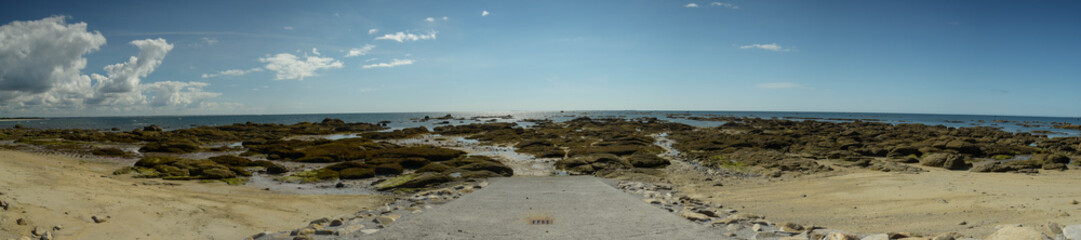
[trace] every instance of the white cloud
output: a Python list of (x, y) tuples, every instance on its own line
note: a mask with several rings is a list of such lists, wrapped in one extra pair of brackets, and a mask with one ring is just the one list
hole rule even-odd
[(209, 85), (208, 83), (200, 82), (187, 82), (163, 81), (143, 85), (142, 87), (147, 91), (154, 94), (148, 97), (149, 105), (154, 107), (171, 106), (191, 106), (194, 104), (201, 103), (208, 99), (218, 97), (222, 93), (205, 92), (201, 89)]
[(739, 8), (740, 7), (730, 3), (715, 2), (710, 3), (711, 8), (712, 7), (720, 7), (729, 8), (734, 10), (738, 10)]
[(757, 87), (761, 88), (772, 89), (776, 89), (797, 88), (808, 88), (805, 86), (800, 84), (789, 82), (778, 82), (774, 83), (766, 83), (757, 85)]
[(481, 14), (482, 18), (484, 16), (488, 16), (490, 13), (488, 11), (484, 10), (484, 12), (483, 10)]
[(240, 76), (245, 75), (252, 72), (260, 72), (264, 70), (264, 69), (256, 67), (258, 68), (247, 69), (249, 70), (237, 69), (231, 69), (222, 71), (217, 73), (207, 74), (202, 74), (201, 78), (212, 78), (220, 76)]
[(380, 32), (378, 31), (380, 30), (373, 28), (368, 30), (368, 34), (370, 35)]
[(302, 59), (293, 54), (285, 53), (280, 53), (275, 55), (264, 58), (260, 58), (259, 61), (267, 63), (265, 69), (276, 72), (276, 76), (275, 80), (284, 80), (289, 79), (298, 80), (302, 80), (306, 77), (317, 76), (316, 71), (324, 69), (343, 68), (343, 63), (332, 58), (328, 57), (306, 56)]
[(429, 22), (434, 22), (435, 20), (435, 18), (431, 17), (426, 18), (426, 21)]
[(203, 44), (208, 46), (216, 44), (219, 41), (215, 38), (202, 37), (201, 40)]
[[(87, 31), (87, 23), (66, 23), (66, 17), (56, 16), (32, 21), (15, 21), (0, 27), (0, 112), (25, 111), (42, 114), (52, 112), (68, 114), (88, 108), (92, 111), (109, 110), (119, 111), (148, 110), (178, 102), (198, 102), (221, 95), (202, 91), (207, 84), (175, 82), (189, 85), (181, 90), (177, 101), (160, 101), (158, 105), (148, 104), (156, 101), (143, 94), (159, 83), (144, 84), (142, 79), (154, 72), (174, 46), (163, 39), (146, 39), (129, 42), (140, 50), (138, 55), (130, 57), (126, 61), (104, 67), (105, 75), (95, 74), (86, 75), (81, 72), (87, 64), (87, 59), (83, 56), (98, 49), (107, 42), (101, 33)], [(203, 38), (204, 42), (210, 43), (208, 38)]]
[(759, 49), (772, 51), (783, 52), (787, 52), (792, 50), (789, 48), (785, 48), (781, 46), (774, 43), (770, 43), (772, 44), (753, 44), (749, 45), (739, 46), (740, 49)]
[(106, 93), (122, 93), (134, 91), (141, 81), (141, 78), (145, 77), (155, 70), (165, 57), (169, 51), (173, 48), (172, 44), (167, 43), (165, 39), (157, 39), (135, 40), (130, 43), (136, 46), (140, 49), (139, 55), (130, 57), (128, 62), (113, 64), (105, 67), (108, 77), (96, 74), (91, 75), (93, 79), (99, 83), (95, 86), (99, 92)]
[(317, 48), (313, 48), (312, 51), (313, 54), (318, 56), (322, 54), (318, 52)]
[(686, 8), (695, 8), (700, 7), (695, 3), (689, 3), (683, 6)]
[(393, 40), (399, 42), (409, 41), (428, 40), (432, 40), (436, 39), (436, 32), (432, 31), (427, 34), (422, 34), (418, 35), (418, 34), (399, 32), (392, 34), (386, 34), (383, 36), (375, 38), (375, 40)]
[(366, 55), (372, 50), (376, 47), (375, 45), (367, 44), (366, 45), (360, 48), (354, 48), (350, 49), (348, 53), (344, 56), (347, 57), (351, 57), (362, 56)]
[(373, 68), (386, 68), (413, 64), (414, 61), (412, 60), (407, 59), (403, 60), (399, 59), (393, 59), (391, 62), (379, 63), (367, 65), (363, 65), (362, 68), (366, 69)]
[(449, 17), (445, 16), (441, 18), (443, 19), (441, 20), (445, 21), (449, 21)]
[(286, 30), (292, 30), (295, 29), (291, 26), (284, 26), (283, 29)]

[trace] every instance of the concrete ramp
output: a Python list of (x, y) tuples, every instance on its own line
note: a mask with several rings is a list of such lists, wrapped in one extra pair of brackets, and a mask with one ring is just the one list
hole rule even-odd
[(705, 226), (693, 223), (665, 210), (651, 206), (638, 198), (622, 192), (598, 178), (587, 176), (550, 176), (546, 177), (521, 177), (490, 179), (489, 186), (414, 217), (403, 219), (374, 234), (366, 235), (360, 232), (342, 239), (726, 239), (719, 232), (711, 231)]

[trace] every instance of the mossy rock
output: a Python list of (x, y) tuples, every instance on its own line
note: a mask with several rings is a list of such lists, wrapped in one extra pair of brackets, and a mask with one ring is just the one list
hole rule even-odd
[(148, 157), (145, 157), (141, 159), (134, 164), (137, 167), (144, 167), (151, 168), (157, 165), (168, 164), (179, 161), (179, 158), (164, 156), (152, 156)]
[(95, 149), (91, 151), (91, 154), (98, 156), (119, 157), (128, 157), (131, 155), (125, 151), (122, 150), (117, 148), (101, 148), (99, 149)]
[(671, 163), (669, 160), (650, 154), (637, 154), (626, 157), (628, 161), (633, 167), (644, 168), (658, 168), (667, 166)]
[(256, 160), (251, 163), (251, 165), (256, 166), (264, 167), (267, 174), (274, 174), (272, 175), (282, 174), (288, 172), (288, 169), (282, 165), (270, 161), (264, 160)]
[(252, 160), (245, 158), (236, 156), (228, 155), (224, 155), (220, 156), (215, 156), (208, 159), (216, 163), (229, 166), (254, 166)]
[(375, 174), (382, 175), (395, 175), (400, 174), (404, 171), (401, 165), (400, 165), (396, 163), (386, 163), (388, 164), (383, 164), (375, 166), (374, 169)]
[(431, 172), (440, 173), (453, 169), (450, 167), (443, 163), (437, 163), (439, 162), (435, 163), (431, 163), (424, 166), (416, 170), (417, 173)]
[(497, 162), (489, 162), (486, 161), (482, 162), (478, 162), (465, 165), (458, 167), (458, 169), (473, 171), (484, 171), (494, 173), (500, 176), (508, 177), (513, 175), (513, 170), (505, 165), (501, 163)]
[(188, 153), (197, 152), (201, 150), (200, 145), (190, 140), (184, 139), (173, 139), (168, 141), (154, 142), (148, 143), (139, 150), (142, 152), (154, 152), (177, 153)]
[(349, 169), (344, 169), (340, 171), (339, 178), (342, 179), (361, 179), (375, 177), (376, 173), (373, 169), (367, 168), (347, 168)]
[(444, 183), (454, 180), (445, 174), (439, 173), (429, 173), (410, 174), (402, 175), (386, 180), (375, 185), (376, 189), (382, 191), (400, 188), (421, 188)]
[(233, 178), (239, 176), (235, 172), (229, 169), (225, 168), (212, 168), (210, 169), (204, 169), (200, 171), (197, 175), (204, 179), (218, 179)]
[(311, 170), (299, 172), (295, 173), (291, 175), (277, 178), (276, 180), (284, 182), (288, 182), (311, 183), (328, 181), (338, 179), (339, 175), (338, 171), (327, 169), (320, 169), (318, 170)]

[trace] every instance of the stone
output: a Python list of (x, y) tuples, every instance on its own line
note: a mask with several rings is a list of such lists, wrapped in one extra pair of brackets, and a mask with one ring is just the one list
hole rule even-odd
[(803, 232), (805, 228), (801, 225), (789, 222), (785, 222), (783, 223), (777, 224), (777, 226), (780, 231), (794, 233), (798, 233)]
[(1049, 236), (1053, 236), (1058, 235), (1063, 233), (1063, 231), (1062, 227), (1058, 224), (1053, 222), (1049, 222), (1048, 224), (1044, 225), (1043, 230), (1044, 234), (1048, 235)]
[(1, 199), (0, 200), (0, 209), (7, 210), (8, 210), (9, 206), (9, 204)]
[(1076, 224), (1074, 225), (1069, 225), (1065, 227), (1062, 229), (1062, 233), (1067, 239), (1074, 240), (1081, 240), (1081, 224)]
[(860, 239), (861, 240), (890, 240), (889, 235), (883, 233), (881, 234), (875, 234), (866, 236)]
[(331, 235), (335, 233), (335, 231), (334, 230), (324, 229), (320, 229), (322, 230), (317, 230), (315, 231), (315, 235)]
[(41, 227), (34, 227), (34, 229), (30, 232), (35, 236), (40, 236), (44, 235), (45, 231), (45, 229)]
[(20, 240), (32, 240), (31, 238), (26, 236), (23, 236), (18, 239)]
[(920, 161), (921, 165), (933, 167), (939, 167), (952, 170), (963, 170), (972, 167), (972, 164), (965, 162), (965, 158), (963, 155), (944, 153), (936, 153), (925, 157)]
[(736, 232), (743, 229), (743, 226), (739, 224), (728, 224), (725, 226), (725, 230), (729, 232)]
[(300, 236), (296, 236), (292, 239), (295, 240), (313, 240), (314, 238), (308, 235), (302, 235)]
[(340, 226), (344, 224), (343, 223), (342, 219), (335, 219), (331, 221), (330, 222), (329, 226), (334, 227)]
[(719, 217), (719, 216), (716, 212), (708, 210), (699, 210), (695, 212), (711, 217)]
[(364, 228), (366, 226), (358, 224), (354, 224), (356, 225), (350, 225), (337, 229), (334, 234), (338, 236), (342, 236), (351, 234), (355, 232)]
[(704, 214), (699, 213), (688, 210), (683, 210), (679, 215), (683, 217), (693, 221), (703, 221), (708, 220), (711, 218), (710, 217)]
[(63, 229), (63, 226), (61, 225), (57, 225), (53, 227), (52, 230), (55, 231), (59, 231)]
[(987, 240), (1051, 240), (1051, 238), (1047, 236), (1035, 229), (1030, 227), (1005, 226), (1001, 228), (997, 231), (987, 237)]
[(319, 219), (311, 221), (310, 224), (316, 224), (321, 225), (331, 221), (329, 219), (324, 217), (324, 218)]
[(24, 225), (22, 226), (28, 225), (28, 221), (22, 218), (20, 218), (16, 220), (17, 225)]
[(39, 240), (54, 240), (52, 232), (46, 232), (40, 236)]
[(751, 231), (758, 232), (762, 230), (762, 225), (760, 224), (754, 224), (751, 229), (753, 230)]
[(261, 232), (253, 235), (248, 239), (257, 239), (262, 238), (271, 234), (274, 234), (271, 232), (263, 231), (265, 232)]
[(739, 222), (746, 222), (762, 218), (756, 215), (745, 213), (736, 213), (738, 214), (733, 214), (723, 219), (713, 221), (713, 224), (727, 224)]
[(107, 221), (107, 218), (98, 216), (92, 216), (91, 219), (96, 223), (103, 223)]
[(309, 228), (304, 228), (297, 231), (297, 235), (304, 236), (311, 235), (315, 233), (316, 231), (315, 229)]
[(365, 234), (367, 234), (365, 235), (373, 234), (379, 231), (379, 229), (365, 229), (360, 231)]
[(374, 219), (374, 222), (378, 223), (382, 225), (386, 225), (394, 222), (397, 219), (386, 216), (379, 216)]
[(858, 237), (851, 235), (843, 233), (836, 232), (832, 232), (827, 235), (823, 240), (860, 240)]

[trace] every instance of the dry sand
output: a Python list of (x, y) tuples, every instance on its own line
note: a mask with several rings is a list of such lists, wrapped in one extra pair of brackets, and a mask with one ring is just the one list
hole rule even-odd
[[(388, 201), (386, 197), (366, 195), (303, 195), (273, 192), (226, 185), (222, 183), (200, 183), (189, 181), (167, 181), (114, 176), (110, 173), (121, 166), (115, 163), (59, 156), (0, 150), (0, 199), (11, 203), (15, 207), (6, 211), (0, 210), (0, 239), (11, 239), (30, 235), (31, 228), (38, 226), (49, 229), (58, 224), (64, 227), (53, 234), (60, 239), (240, 239), (262, 231), (282, 231), (306, 225), (310, 220), (353, 213), (362, 209), (378, 207)], [(90, 218), (95, 215), (110, 217), (106, 223), (95, 224)], [(178, 186), (156, 185), (143, 185), (147, 182), (166, 182), (182, 184)], [(26, 218), (30, 224), (26, 226), (15, 225), (18, 218)]]
[(1071, 201), (1081, 201), (1081, 173), (1077, 170), (1061, 171), (1048, 171), (1035, 175), (1008, 173), (973, 173), (962, 171), (951, 171), (922, 167), (931, 171), (918, 174), (906, 174), (859, 170), (844, 170), (832, 173), (776, 180), (758, 179), (724, 179), (724, 187), (702, 182), (704, 176), (691, 174), (681, 175), (673, 174), (673, 182), (684, 186), (679, 189), (693, 197), (705, 199), (740, 211), (762, 215), (775, 222), (792, 222), (862, 233), (909, 232), (925, 234), (932, 234), (955, 231), (970, 237), (982, 238), (994, 232), (997, 224), (1023, 224), (1027, 226), (1038, 226), (1053, 222), (1064, 225), (1081, 223), (1081, 206)]

